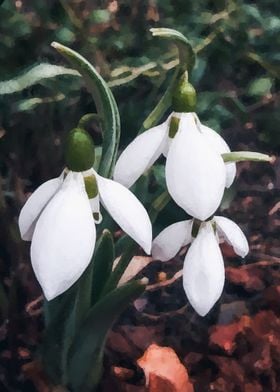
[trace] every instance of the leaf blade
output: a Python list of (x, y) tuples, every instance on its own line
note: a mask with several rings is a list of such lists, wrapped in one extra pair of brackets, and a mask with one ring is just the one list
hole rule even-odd
[(233, 151), (231, 152), (222, 154), (222, 159), (223, 157), (224, 162), (236, 162), (247, 161), (266, 162), (271, 162), (273, 158), (269, 156), (269, 155), (257, 152), (247, 151)]
[[(146, 282), (142, 280), (128, 283), (112, 291), (100, 300), (90, 311), (87, 318), (81, 327), (70, 348), (68, 366), (68, 380), (70, 385), (74, 391), (88, 391), (98, 384), (102, 371), (102, 366), (103, 352), (106, 336), (109, 330), (112, 326), (115, 320), (127, 306), (129, 302), (135, 299), (145, 290)], [(91, 369), (95, 369), (95, 373), (91, 373)]]
[(42, 63), (37, 65), (36, 65), (24, 73), (9, 80), (0, 82), (0, 95), (12, 94), (19, 92), (40, 82), (45, 79), (52, 78), (63, 75), (68, 75), (81, 77), (80, 73), (73, 69), (51, 64)]
[(102, 154), (99, 169), (99, 174), (105, 177), (110, 177), (112, 173), (116, 157), (119, 142), (120, 132), (120, 120), (116, 102), (111, 91), (104, 80), (91, 63), (78, 53), (68, 47), (55, 42), (54, 41), (51, 45), (68, 60), (71, 65), (82, 75), (86, 83), (86, 85), (93, 97), (97, 110), (98, 115), (102, 118), (103, 142)]

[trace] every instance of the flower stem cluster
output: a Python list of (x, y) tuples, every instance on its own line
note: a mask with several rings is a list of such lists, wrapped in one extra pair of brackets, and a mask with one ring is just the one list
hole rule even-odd
[(206, 315), (220, 297), (223, 289), (225, 277), (224, 265), (219, 243), (225, 240), (231, 244), (238, 255), (242, 257), (246, 256), (249, 250), (247, 240), (238, 226), (229, 219), (214, 215), (221, 202), (225, 188), (232, 186), (236, 173), (236, 164), (231, 162), (225, 163), (221, 155), (230, 152), (228, 145), (220, 135), (210, 128), (202, 124), (194, 111), (196, 104), (196, 93), (192, 85), (188, 81), (186, 73), (180, 79), (173, 92), (172, 106), (174, 110), (164, 123), (150, 129), (140, 135), (123, 151), (118, 160), (115, 168), (114, 179), (128, 187), (132, 186), (142, 173), (151, 167), (162, 153), (166, 158), (165, 174), (168, 191), (174, 201), (190, 215), (192, 219), (176, 223), (166, 228), (153, 240), (152, 254), (155, 259), (165, 261), (174, 257), (182, 247), (191, 244), (186, 256), (183, 271), (183, 284), (185, 292), (193, 308), (202, 316)]
[[(19, 217), (19, 225), (22, 238), (31, 242), (31, 259), (34, 271), (47, 299), (52, 299), (67, 290), (82, 274), (90, 262), (94, 251), (96, 239), (96, 225), (102, 221), (100, 203), (104, 207), (120, 227), (149, 254), (151, 250), (154, 258), (165, 261), (174, 257), (183, 246), (191, 244), (184, 260), (183, 277), (183, 284), (185, 292), (193, 308), (202, 316), (207, 314), (219, 298), (223, 289), (225, 277), (224, 265), (219, 243), (225, 241), (232, 245), (237, 255), (244, 258), (249, 250), (247, 240), (238, 226), (227, 218), (214, 215), (219, 207), (225, 190), (231, 186), (236, 174), (236, 164), (230, 161), (224, 162), (223, 156), (231, 152), (228, 145), (218, 133), (201, 123), (195, 111), (196, 103), (196, 93), (185, 72), (180, 78), (173, 90), (172, 103), (173, 111), (165, 121), (141, 134), (122, 152), (116, 164), (114, 172), (114, 181), (100, 176), (93, 168), (95, 157), (94, 144), (89, 134), (79, 127), (70, 132), (65, 148), (65, 156), (66, 166), (61, 175), (42, 184), (32, 195), (23, 207)], [(166, 157), (165, 174), (168, 192), (175, 202), (189, 215), (191, 219), (175, 223), (164, 230), (152, 241), (152, 229), (149, 217), (144, 207), (129, 189), (144, 172), (149, 169), (162, 154)]]

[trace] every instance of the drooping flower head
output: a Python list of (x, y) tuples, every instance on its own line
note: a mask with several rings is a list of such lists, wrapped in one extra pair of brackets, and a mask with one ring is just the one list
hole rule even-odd
[(31, 195), (22, 209), (19, 218), (19, 226), (22, 239), (31, 242), (31, 261), (36, 276), (43, 289), (46, 298), (50, 300), (67, 290), (81, 275), (89, 264), (93, 254), (96, 238), (96, 231), (95, 224), (100, 223), (102, 219), (100, 212), (100, 202), (121, 228), (149, 253), (151, 249), (152, 233), (151, 224), (147, 212), (140, 202), (127, 188), (116, 182), (98, 175), (92, 167), (94, 160), (94, 147), (91, 138), (84, 130), (76, 129), (70, 133), (66, 149), (66, 157), (67, 167), (60, 176), (44, 183)]
[[(161, 154), (166, 155), (166, 180), (168, 191), (177, 204), (183, 208), (189, 214), (197, 219), (204, 220), (210, 217), (217, 209), (221, 201), (225, 188), (231, 185), (235, 176), (236, 168), (234, 163), (224, 163), (220, 155), (230, 151), (225, 141), (213, 130), (201, 124), (197, 116), (193, 111), (195, 102), (191, 99), (189, 83), (181, 83), (173, 101), (174, 111), (165, 122), (142, 133), (122, 152), (117, 162), (114, 173), (114, 179), (128, 187), (132, 186), (135, 182), (145, 171), (151, 167)], [(182, 102), (187, 102), (183, 106)]]
[[(245, 236), (237, 224), (227, 218), (220, 216), (214, 216), (212, 220), (205, 222), (197, 222), (192, 219), (176, 223), (169, 226), (158, 235), (153, 242), (152, 251), (153, 258), (163, 261), (166, 261), (174, 257), (182, 247), (191, 243), (190, 247), (185, 257), (183, 272), (183, 284), (185, 292), (192, 306), (201, 316), (205, 316), (209, 312), (221, 295), (224, 285), (225, 276), (224, 265), (219, 243), (225, 241), (229, 243), (237, 254), (243, 258), (247, 255), (249, 248), (248, 243)], [(194, 238), (194, 225), (198, 223), (198, 233)]]

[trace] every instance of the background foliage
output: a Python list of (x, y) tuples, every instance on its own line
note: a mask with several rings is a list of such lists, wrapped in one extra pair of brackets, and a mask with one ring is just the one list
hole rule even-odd
[[(35, 65), (41, 63), (66, 64), (49, 45), (54, 40), (71, 47), (79, 52), (93, 63), (111, 87), (118, 104), (122, 121), (121, 147), (126, 146), (136, 135), (146, 117), (159, 100), (167, 86), (177, 62), (177, 51), (168, 41), (152, 38), (149, 28), (163, 26), (177, 29), (187, 36), (194, 46), (198, 56), (191, 80), (198, 92), (198, 112), (201, 120), (223, 134), (233, 150), (248, 149), (275, 154), (279, 151), (280, 143), (279, 79), (280, 75), (280, 57), (278, 49), (280, 44), (280, 2), (270, 0), (252, 1), (233, 0), (197, 1), (175, 0), (115, 0), (111, 1), (55, 0), (44, 1), (8, 0), (0, 2), (0, 80), (5, 81), (18, 76)], [(94, 110), (91, 96), (78, 78), (72, 75), (66, 75), (44, 80), (10, 95), (0, 83), (0, 242), (0, 269), (3, 285), (0, 291), (2, 320), (10, 315), (9, 346), (15, 349), (17, 332), (29, 328), (24, 320), (18, 321), (26, 303), (37, 295), (39, 291), (29, 267), (28, 250), (19, 238), (16, 222), (19, 211), (29, 192), (47, 179), (59, 175), (63, 166), (63, 142), (68, 131), (76, 126), (81, 116)], [(272, 199), (276, 200), (280, 186), (279, 171), (259, 166), (252, 174), (243, 173), (243, 180), (248, 184), (255, 182), (260, 186), (273, 182)], [(165, 188), (162, 165), (158, 164), (149, 177), (149, 193), (142, 192), (145, 177), (137, 185), (137, 193), (146, 204)], [(169, 202), (156, 224), (155, 233), (169, 223), (183, 218), (185, 214), (174, 204)], [(101, 143), (101, 133), (97, 122), (92, 121), (88, 127), (97, 145)], [(247, 221), (251, 218), (237, 212), (238, 208), (232, 208), (235, 214), (232, 218), (248, 226)], [(250, 231), (259, 233), (262, 221), (250, 225)], [(278, 234), (271, 229), (271, 247), (275, 242)], [(227, 208), (232, 195), (228, 195), (223, 208)], [(279, 251), (274, 246), (273, 255)]]

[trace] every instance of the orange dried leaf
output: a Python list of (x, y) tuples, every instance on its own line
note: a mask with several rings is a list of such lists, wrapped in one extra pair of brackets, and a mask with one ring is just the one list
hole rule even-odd
[(155, 344), (153, 344), (148, 347), (143, 356), (137, 361), (138, 364), (144, 371), (149, 392), (189, 392), (193, 392), (193, 386), (189, 379), (187, 371), (172, 348), (168, 347), (161, 347)]

